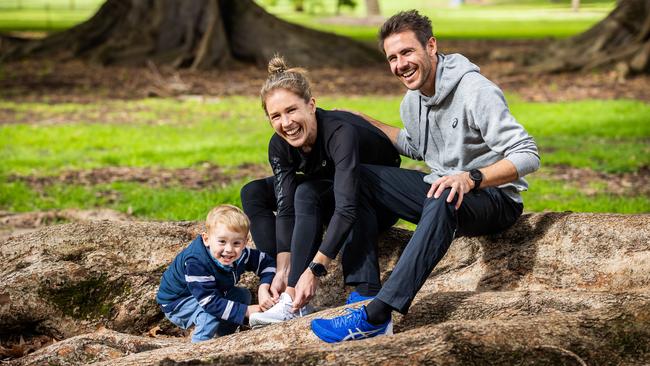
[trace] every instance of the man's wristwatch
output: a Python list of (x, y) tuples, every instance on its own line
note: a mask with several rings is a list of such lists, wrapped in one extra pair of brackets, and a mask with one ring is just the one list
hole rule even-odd
[(327, 270), (323, 264), (315, 262), (311, 262), (308, 267), (316, 277), (322, 277), (326, 275), (327, 275)]
[(470, 179), (474, 182), (474, 186), (471, 191), (478, 191), (482, 182), (483, 178), (483, 175), (481, 171), (477, 169), (473, 169), (469, 171), (469, 175)]

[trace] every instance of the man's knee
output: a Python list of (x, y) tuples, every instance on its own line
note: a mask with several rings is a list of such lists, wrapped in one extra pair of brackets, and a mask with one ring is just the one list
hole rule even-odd
[(445, 188), (441, 194), (438, 198), (431, 197), (426, 199), (424, 204), (423, 213), (427, 210), (434, 210), (438, 212), (449, 214), (455, 214), (455, 206), (457, 202), (458, 198), (458, 194), (455, 194), (451, 202), (447, 202), (451, 192), (451, 188)]
[(373, 184), (377, 184), (379, 181), (379, 172), (380, 166), (373, 165), (361, 164), (359, 167), (359, 173), (360, 181), (365, 183), (369, 185)]

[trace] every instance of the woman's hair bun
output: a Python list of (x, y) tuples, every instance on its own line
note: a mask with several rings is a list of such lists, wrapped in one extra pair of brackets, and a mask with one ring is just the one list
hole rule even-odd
[(268, 64), (268, 72), (270, 75), (283, 73), (283, 72), (287, 71), (288, 68), (283, 57), (278, 55), (274, 55), (271, 59)]

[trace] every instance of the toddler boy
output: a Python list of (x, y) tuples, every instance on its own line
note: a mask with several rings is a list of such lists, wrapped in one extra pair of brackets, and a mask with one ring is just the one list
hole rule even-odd
[(239, 325), (253, 313), (260, 311), (260, 305), (250, 305), (251, 295), (247, 289), (235, 286), (244, 271), (252, 271), (260, 277), (260, 285), (258, 291), (259, 302), (263, 308), (268, 308), (276, 302), (269, 291), (271, 283), (276, 271), (275, 261), (269, 256), (257, 250), (246, 247), (248, 239), (250, 223), (246, 215), (237, 207), (230, 205), (222, 205), (210, 210), (206, 222), (206, 232), (200, 235), (179, 253), (164, 273), (156, 299), (167, 319), (184, 330), (193, 325), (196, 327), (192, 335), (192, 342), (204, 341), (216, 337), (234, 333)]

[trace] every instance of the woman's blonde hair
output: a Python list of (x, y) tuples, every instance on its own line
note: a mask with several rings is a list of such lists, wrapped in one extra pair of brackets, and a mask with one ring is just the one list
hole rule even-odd
[(261, 100), (264, 111), (268, 114), (266, 107), (266, 98), (271, 92), (277, 89), (285, 89), (295, 94), (303, 99), (307, 103), (312, 98), (310, 82), (307, 76), (307, 71), (302, 68), (288, 68), (287, 64), (282, 56), (276, 54), (268, 63), (268, 77), (260, 92)]
[(206, 224), (207, 232), (209, 233), (219, 224), (225, 225), (230, 230), (234, 232), (243, 234), (248, 237), (250, 226), (250, 222), (247, 216), (242, 210), (235, 206), (227, 204), (223, 204), (212, 209), (208, 214), (206, 220)]

